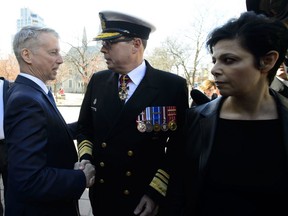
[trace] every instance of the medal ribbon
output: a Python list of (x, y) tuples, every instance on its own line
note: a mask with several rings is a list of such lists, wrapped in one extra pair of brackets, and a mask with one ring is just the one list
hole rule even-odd
[(170, 122), (173, 120), (174, 120), (175, 115), (174, 111), (173, 106), (167, 106), (167, 121)]
[(164, 105), (162, 108), (161, 118), (163, 119), (163, 124), (166, 123), (167, 123), (166, 120), (167, 116), (166, 118), (166, 108)]
[(150, 108), (152, 107), (147, 107), (145, 108), (146, 112), (146, 121), (149, 122), (151, 121), (151, 113)]
[(161, 112), (160, 111), (160, 107), (152, 107), (153, 112), (151, 113), (153, 113), (152, 117), (153, 125), (158, 124), (160, 125), (160, 116)]
[(138, 115), (137, 119), (137, 123), (143, 122), (144, 120), (144, 112), (143, 111)]

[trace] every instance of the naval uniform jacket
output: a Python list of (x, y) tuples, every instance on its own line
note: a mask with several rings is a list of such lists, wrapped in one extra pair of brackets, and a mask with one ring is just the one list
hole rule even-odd
[(78, 170), (74, 170), (74, 163), (77, 162), (78, 156), (73, 140), (68, 127), (58, 110), (55, 103), (49, 100), (48, 96), (39, 85), (27, 78), (19, 75), (8, 92), (8, 97), (5, 109), (4, 127), (5, 131), (6, 141), (8, 148), (8, 180), (5, 211), (7, 216), (61, 216), (65, 215), (74, 216), (78, 215), (77, 206), (77, 201), (81, 196), (86, 186), (86, 179), (83, 171)]
[[(169, 176), (167, 168), (165, 149), (167, 147), (176, 151), (181, 148), (182, 142), (178, 139), (178, 135), (184, 124), (185, 112), (188, 107), (188, 93), (186, 79), (171, 73), (153, 69), (146, 60), (146, 74), (133, 94), (123, 108), (118, 95), (118, 74), (109, 70), (94, 73), (89, 83), (82, 105), (78, 122), (81, 135), (78, 140), (78, 143), (84, 143), (88, 140), (92, 143), (93, 153), (93, 158), (89, 157), (88, 154), (82, 154), (81, 158), (92, 159), (96, 169), (96, 180), (92, 189), (90, 189), (90, 199), (93, 209), (95, 215), (110, 215), (109, 212), (113, 208), (117, 210), (118, 215), (125, 215), (132, 214), (137, 205), (144, 194), (149, 194), (154, 200), (159, 201), (165, 196)], [(141, 132), (137, 129), (137, 118), (146, 107), (155, 107), (157, 106), (175, 106), (177, 110), (177, 128), (175, 131)], [(100, 210), (105, 211), (105, 208), (108, 208), (105, 214)], [(149, 185), (154, 179), (154, 184)], [(156, 173), (158, 177), (153, 178)]]
[[(186, 216), (195, 215), (195, 205), (197, 202), (198, 193), (201, 187), (202, 178), (205, 174), (206, 168), (210, 155), (214, 141), (216, 128), (219, 117), (219, 113), (224, 97), (220, 97), (210, 102), (187, 110), (185, 131), (187, 135), (186, 140), (185, 156), (182, 164), (189, 168), (180, 170), (180, 169), (177, 170), (183, 173), (178, 172), (176, 176), (177, 179), (171, 179), (170, 189), (171, 191), (171, 197), (170, 194), (169, 187), (167, 192), (171, 207), (173, 201), (174, 205), (168, 211), (167, 216)], [(272, 89), (270, 89), (270, 93), (275, 99), (280, 120), (282, 124), (282, 129), (283, 139), (286, 150), (287, 159), (288, 157), (288, 111), (288, 100), (284, 97)], [(184, 185), (184, 188), (180, 187)], [(184, 205), (184, 211), (183, 208), (183, 203)]]

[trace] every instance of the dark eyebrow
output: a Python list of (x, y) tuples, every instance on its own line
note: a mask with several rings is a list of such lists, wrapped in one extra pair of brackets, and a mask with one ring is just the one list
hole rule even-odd
[[(221, 54), (218, 58), (223, 59), (221, 58), (231, 57), (235, 57), (235, 58), (238, 56), (232, 53), (223, 53), (225, 54)], [(215, 58), (214, 54), (213, 56), (212, 54), (212, 58)]]

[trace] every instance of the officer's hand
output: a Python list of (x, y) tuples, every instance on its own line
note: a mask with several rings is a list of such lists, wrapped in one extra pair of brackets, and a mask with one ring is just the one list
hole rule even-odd
[(83, 160), (80, 162), (76, 162), (74, 165), (74, 169), (76, 170), (81, 169), (79, 170), (84, 170), (86, 164), (90, 163), (91, 164), (90, 160)]
[(83, 160), (80, 162), (76, 162), (74, 165), (74, 170), (83, 170), (84, 173), (86, 178), (86, 186), (87, 188), (92, 186), (94, 184), (95, 180), (95, 167), (91, 164), (89, 160)]
[(135, 216), (136, 215), (143, 216), (153, 216), (157, 215), (158, 211), (158, 205), (156, 205), (156, 203), (146, 195), (145, 195), (141, 198), (140, 202), (134, 211)]
[(88, 188), (92, 186), (94, 184), (95, 180), (95, 173), (96, 173), (94, 165), (93, 165), (90, 163), (86, 163), (84, 168), (83, 171), (85, 175), (86, 179), (86, 187)]

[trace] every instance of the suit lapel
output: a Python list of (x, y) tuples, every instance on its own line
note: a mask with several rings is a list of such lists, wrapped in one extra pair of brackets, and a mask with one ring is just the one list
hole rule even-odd
[(159, 90), (159, 82), (157, 81), (157, 77), (155, 77), (156, 71), (154, 68), (153, 69), (147, 61), (146, 63), (146, 71), (145, 75), (139, 85), (130, 99), (127, 103), (127, 105), (134, 104), (136, 104), (138, 108), (139, 106), (141, 111), (151, 103), (158, 94)]
[(118, 76), (120, 76), (116, 73), (112, 73), (107, 82), (103, 84), (103, 88), (104, 94), (103, 101), (105, 109), (105, 114), (104, 112), (105, 118), (106, 120), (107, 118), (107, 124), (111, 124), (111, 122), (113, 122), (117, 121), (122, 110), (122, 105), (120, 99), (118, 95)]
[(49, 104), (54, 107), (53, 108), (61, 120), (61, 121), (65, 127), (68, 134), (70, 135), (71, 139), (73, 139), (73, 135), (72, 137), (71, 133), (68, 128), (67, 124), (57, 107), (56, 104), (50, 101), (49, 97), (40, 86), (31, 80), (27, 78), (20, 75), (18, 75), (15, 81), (17, 84), (17, 82), (22, 84), (31, 86), (33, 88), (37, 91), (41, 92), (46, 98), (47, 102), (47, 106)]
[(217, 113), (223, 98), (218, 98), (209, 103), (206, 104), (206, 106), (201, 113), (202, 116), (206, 116), (199, 122), (201, 129), (201, 140), (203, 140), (203, 147), (201, 153), (199, 164), (199, 169), (201, 172), (204, 171), (211, 153), (212, 148), (215, 136), (217, 121), (218, 115)]
[(152, 72), (147, 72), (147, 76), (146, 74), (143, 79), (137, 88), (134, 93), (131, 97), (127, 102), (124, 107), (124, 109), (134, 105), (134, 104), (142, 111), (147, 105), (151, 103), (151, 102), (157, 95), (158, 91), (158, 87), (153, 84), (153, 82), (151, 82), (151, 78), (149, 74)]

